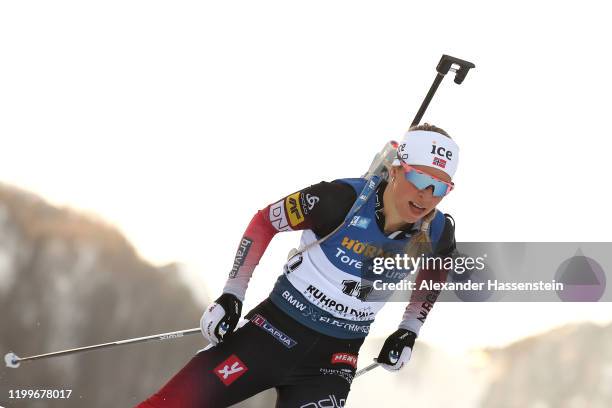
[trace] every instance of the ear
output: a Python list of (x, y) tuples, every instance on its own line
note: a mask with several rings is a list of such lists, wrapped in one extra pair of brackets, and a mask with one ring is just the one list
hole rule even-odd
[(391, 180), (395, 179), (398, 175), (398, 167), (396, 166), (392, 166), (390, 169), (389, 176), (390, 174), (390, 180)]

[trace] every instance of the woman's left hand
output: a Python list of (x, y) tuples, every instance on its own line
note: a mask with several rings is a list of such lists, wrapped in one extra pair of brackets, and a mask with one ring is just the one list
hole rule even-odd
[(382, 366), (389, 371), (398, 371), (408, 362), (411, 356), (415, 340), (417, 336), (414, 332), (406, 329), (399, 329), (389, 336), (386, 340), (377, 358), (377, 362)]

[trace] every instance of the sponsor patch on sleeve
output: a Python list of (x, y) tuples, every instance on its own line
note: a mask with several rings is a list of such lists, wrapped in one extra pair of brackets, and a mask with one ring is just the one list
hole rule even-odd
[(289, 223), (291, 227), (299, 226), (304, 220), (304, 213), (301, 205), (300, 198), (301, 192), (296, 193), (292, 194), (285, 199), (285, 204), (287, 211), (289, 219)]
[(243, 237), (237, 250), (234, 261), (231, 271), (229, 275), (230, 278), (234, 278), (236, 275), (239, 269), (244, 263), (249, 251), (253, 241), (247, 237)]
[(290, 231), (292, 230), (288, 223), (285, 209), (284, 200), (282, 200), (270, 206), (269, 213), (269, 218), (271, 223), (277, 231), (281, 232), (284, 231)]
[(308, 215), (310, 212), (319, 201), (319, 197), (308, 193), (304, 194), (301, 194), (300, 200), (302, 211), (303, 209), (304, 215)]

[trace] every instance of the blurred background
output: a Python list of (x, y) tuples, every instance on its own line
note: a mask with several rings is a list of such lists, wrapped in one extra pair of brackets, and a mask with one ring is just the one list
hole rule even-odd
[[(0, 351), (28, 355), (197, 326), (203, 307), (221, 293), (241, 235), (254, 212), (281, 197), (318, 181), (362, 175), (385, 141), (401, 138), (433, 79), (437, 62), (444, 52), (477, 64), (461, 87), (446, 78), (423, 120), (446, 129), (461, 146), (461, 164), (455, 179), (457, 187), (439, 207), (455, 217), (458, 241), (610, 241), (611, 219), (604, 214), (612, 203), (605, 190), (612, 147), (606, 126), (612, 82), (601, 71), (609, 65), (607, 7), (601, 2), (564, 3), (519, 1), (501, 4), (469, 1), (428, 3), (339, 1), (302, 4), (276, 1), (223, 3), (184, 1), (174, 3), (112, 0), (102, 3), (26, 1), (0, 4)], [(422, 330), (409, 368), (395, 375), (377, 369), (354, 383), (347, 406), (508, 407), (607, 407), (612, 405), (612, 309), (607, 303), (438, 303)], [(33, 407), (132, 406), (159, 388), (205, 343), (199, 335), (168, 342), (129, 346), (0, 369), (0, 406)], [(290, 248), (297, 245), (299, 233), (281, 233), (274, 239), (252, 279), (244, 310), (251, 308), (268, 295)], [(404, 304), (390, 304), (381, 312), (361, 353), (360, 367), (367, 364), (400, 321)], [(9, 401), (10, 388), (73, 388), (71, 400)], [(246, 407), (273, 406), (273, 391), (241, 404)]]

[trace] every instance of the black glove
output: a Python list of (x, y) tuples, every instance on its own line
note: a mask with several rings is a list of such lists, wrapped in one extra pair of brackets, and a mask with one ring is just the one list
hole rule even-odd
[(202, 334), (207, 340), (215, 345), (223, 341), (232, 334), (241, 316), (242, 302), (232, 294), (227, 293), (223, 293), (216, 301), (205, 310), (201, 319), (200, 323)]
[(389, 336), (386, 340), (376, 360), (380, 364), (386, 369), (390, 371), (396, 371), (402, 368), (409, 360), (411, 356), (416, 337), (417, 337), (415, 333), (406, 329), (399, 329)]

